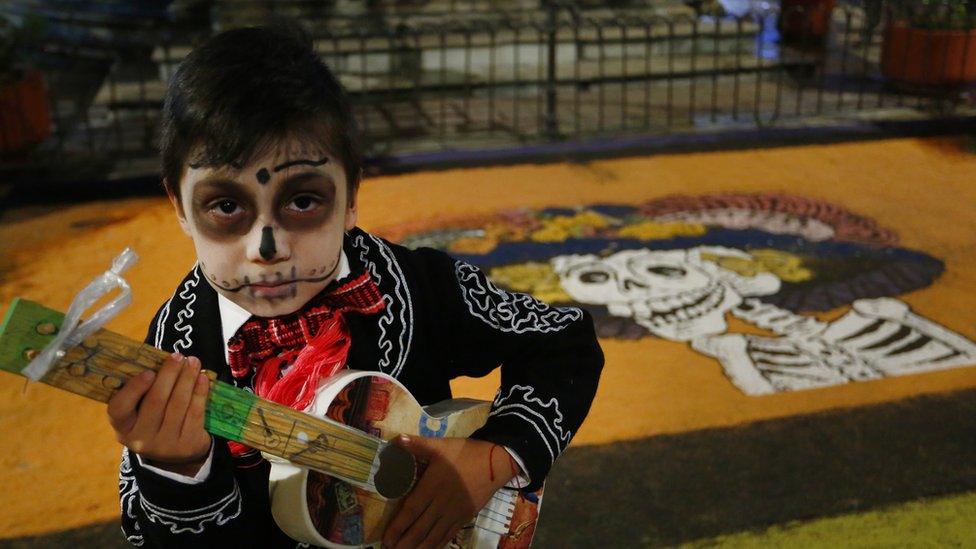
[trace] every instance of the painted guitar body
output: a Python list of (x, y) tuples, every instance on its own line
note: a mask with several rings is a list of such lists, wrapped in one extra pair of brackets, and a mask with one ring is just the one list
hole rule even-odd
[[(283, 531), (294, 539), (315, 545), (335, 548), (379, 546), (384, 530), (400, 505), (401, 499), (387, 499), (373, 492), (328, 475), (297, 466), (281, 458), (265, 454), (272, 465), (269, 487), (274, 518)], [(394, 378), (381, 373), (347, 370), (323, 381), (312, 404), (305, 412), (317, 417), (325, 417), (385, 440), (392, 439), (402, 433), (427, 437), (465, 437), (485, 423), (491, 403), (469, 399), (447, 400), (425, 408)], [(471, 525), (462, 530), (449, 546), (479, 548), (512, 548), (529, 547), (541, 504), (542, 490), (524, 495), (516, 490), (504, 488), (497, 492)]]

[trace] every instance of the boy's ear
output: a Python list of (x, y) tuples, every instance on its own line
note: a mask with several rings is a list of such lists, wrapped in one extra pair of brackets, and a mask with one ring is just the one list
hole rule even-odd
[(349, 198), (347, 196), (347, 208), (345, 222), (345, 231), (349, 231), (355, 227), (358, 219), (358, 184), (352, 188)]
[(185, 214), (183, 210), (182, 205), (178, 197), (170, 190), (171, 186), (167, 184), (165, 187), (168, 197), (174, 209), (181, 228), (186, 235), (191, 237), (189, 230)]

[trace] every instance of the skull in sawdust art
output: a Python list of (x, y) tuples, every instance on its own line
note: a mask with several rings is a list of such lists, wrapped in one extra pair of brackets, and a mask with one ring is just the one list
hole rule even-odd
[(748, 277), (722, 267), (703, 256), (749, 259), (749, 255), (738, 249), (709, 246), (695, 248), (662, 251), (642, 249), (620, 251), (607, 257), (592, 255), (564, 255), (553, 258), (551, 262), (563, 288), (574, 300), (585, 304), (604, 305), (611, 315), (628, 317), (659, 337), (679, 341), (689, 341), (697, 337), (724, 333), (727, 327), (725, 314), (742, 302), (743, 297), (774, 294), (780, 289), (780, 279), (772, 273), (760, 272)]

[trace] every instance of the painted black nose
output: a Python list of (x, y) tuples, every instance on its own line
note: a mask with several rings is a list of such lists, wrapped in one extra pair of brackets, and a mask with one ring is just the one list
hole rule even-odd
[(276, 246), (272, 227), (267, 226), (262, 229), (262, 236), (259, 249), (259, 253), (263, 259), (268, 260), (272, 259), (276, 253)]

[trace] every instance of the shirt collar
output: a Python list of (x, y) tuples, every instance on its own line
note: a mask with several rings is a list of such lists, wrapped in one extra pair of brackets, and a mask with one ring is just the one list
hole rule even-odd
[[(252, 314), (218, 292), (217, 296), (223, 342), (223, 346), (225, 361), (228, 357), (227, 343), (235, 334), (240, 327), (251, 318)], [(339, 280), (348, 276), (351, 272), (347, 257), (345, 251), (340, 251), (338, 272), (334, 280)]]

